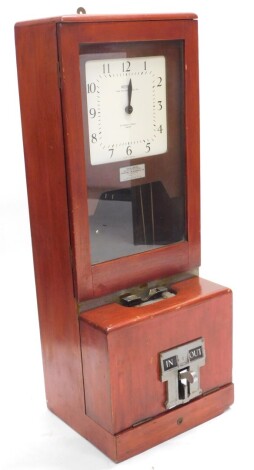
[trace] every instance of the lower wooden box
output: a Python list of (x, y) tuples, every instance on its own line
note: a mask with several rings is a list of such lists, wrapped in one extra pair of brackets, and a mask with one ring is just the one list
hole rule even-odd
[[(110, 457), (117, 461), (127, 458), (209, 419), (225, 410), (233, 401), (232, 370), (232, 293), (228, 289), (197, 277), (194, 277), (171, 285), (176, 294), (174, 297), (141, 307), (124, 307), (117, 304), (106, 305), (82, 314), (80, 318), (80, 326), (86, 410), (86, 416), (115, 439), (115, 454)], [(206, 359), (205, 365), (200, 368), (200, 386), (203, 394), (188, 403), (169, 410), (164, 407), (167, 397), (167, 384), (161, 380), (160, 353), (196, 340), (198, 337), (204, 339)]]

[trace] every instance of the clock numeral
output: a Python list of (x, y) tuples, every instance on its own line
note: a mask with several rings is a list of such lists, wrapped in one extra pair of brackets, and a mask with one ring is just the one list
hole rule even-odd
[(146, 72), (147, 68), (147, 64), (145, 60), (144, 62), (144, 69)]
[(93, 83), (88, 84), (87, 87), (88, 93), (95, 93), (96, 89), (96, 84), (92, 82)]
[(132, 154), (132, 150), (130, 146), (129, 145), (126, 149), (126, 154), (129, 156), (133, 155)]
[(96, 143), (97, 142), (97, 138), (96, 133), (93, 133), (91, 136), (91, 141), (92, 143)]
[(158, 101), (158, 110), (162, 110), (162, 101)]
[(109, 148), (109, 152), (111, 152), (110, 157), (111, 159), (113, 157), (114, 149), (115, 148)]
[(158, 79), (157, 87), (161, 87), (162, 85), (162, 77), (158, 77), (157, 79)]
[(90, 116), (93, 118), (95, 118), (96, 114), (96, 112), (95, 108), (90, 108), (89, 111)]
[(131, 65), (130, 61), (127, 61), (123, 63), (122, 66), (123, 72), (130, 72), (130, 65)]
[(150, 145), (151, 145), (149, 141), (146, 145), (146, 153), (149, 153), (151, 149)]
[(157, 130), (158, 132), (162, 133), (163, 131), (162, 125), (160, 125)]
[(103, 73), (105, 74), (106, 73), (110, 73), (110, 64), (103, 64)]

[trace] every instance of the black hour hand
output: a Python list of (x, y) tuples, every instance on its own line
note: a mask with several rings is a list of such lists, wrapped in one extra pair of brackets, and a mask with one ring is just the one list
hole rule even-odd
[(128, 86), (128, 104), (125, 109), (125, 110), (127, 114), (131, 114), (133, 111), (133, 107), (131, 106), (132, 90), (132, 80), (130, 79)]

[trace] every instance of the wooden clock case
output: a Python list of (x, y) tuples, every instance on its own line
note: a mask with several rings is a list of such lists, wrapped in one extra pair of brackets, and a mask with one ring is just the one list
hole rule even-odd
[[(197, 277), (200, 258), (199, 132), (197, 18), (195, 14), (173, 14), (175, 15), (95, 16), (77, 15), (20, 23), (15, 26), (19, 88), (34, 262), (46, 392), (48, 408), (116, 462), (126, 459), (221, 413), (233, 403), (232, 366), (232, 296), (230, 290)], [(186, 204), (186, 236), (184, 240), (141, 253), (94, 264), (90, 260), (87, 202), (86, 169), (84, 155), (87, 151), (82, 120), (82, 106), (79, 65), (79, 44), (130, 43), (139, 41), (182, 41), (184, 49), (184, 140)], [(166, 385), (161, 379), (160, 354), (199, 339), (205, 342), (205, 365), (200, 368), (200, 396), (182, 405), (166, 410), (165, 403), (167, 392)], [(140, 307), (125, 307), (119, 304), (119, 293), (132, 292), (132, 286), (158, 285), (161, 280), (167, 283), (176, 296)]]

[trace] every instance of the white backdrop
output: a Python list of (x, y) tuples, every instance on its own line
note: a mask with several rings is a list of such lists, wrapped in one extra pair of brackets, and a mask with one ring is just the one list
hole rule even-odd
[(251, 3), (247, 0), (226, 2), (215, 0), (149, 1), (130, 2), (88, 0), (82, 5), (73, 1), (61, 0), (38, 2), (12, 0), (11, 4), (4, 1), (1, 6), (0, 29), (1, 61), (0, 74), (0, 132), (2, 148), (0, 162), (0, 410), (0, 468), (4, 470), (72, 470), (91, 469), (96, 470), (113, 469), (116, 465), (47, 410), (45, 402), (28, 214), (17, 84), (13, 27), (16, 21), (75, 13), (78, 6), (84, 6), (88, 13), (174, 12), (181, 11), (196, 12), (199, 17), (201, 150), (202, 256), (201, 276), (230, 287), (234, 290), (234, 380), (236, 387), (236, 402), (231, 409), (219, 417), (172, 440), (118, 465), (120, 469), (159, 470), (171, 468), (192, 469), (203, 466), (208, 470), (233, 467), (253, 468), (253, 395), (254, 391), (252, 342), (254, 326), (253, 313), (253, 278), (254, 250), (252, 245), (254, 188), (253, 161), (254, 112), (253, 19)]

